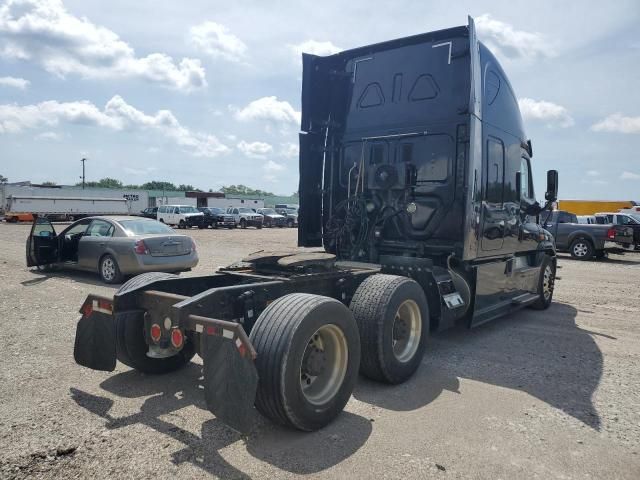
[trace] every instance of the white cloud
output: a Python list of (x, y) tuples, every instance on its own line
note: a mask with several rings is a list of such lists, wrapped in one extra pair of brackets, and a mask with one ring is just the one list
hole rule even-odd
[(41, 133), (36, 136), (36, 139), (41, 140), (56, 141), (60, 141), (62, 137), (61, 135), (55, 132), (50, 131), (46, 131), (46, 132)]
[(626, 171), (625, 171), (620, 175), (620, 179), (625, 180), (640, 180), (640, 174)]
[(40, 65), (47, 71), (61, 77), (74, 74), (89, 78), (138, 78), (178, 90), (188, 91), (206, 86), (205, 71), (198, 59), (183, 58), (179, 63), (164, 53), (153, 53), (145, 57), (137, 57), (133, 48), (111, 30), (94, 24), (86, 18), (76, 17), (66, 10), (61, 0), (8, 0), (0, 9), (0, 40), (3, 45), (0, 49), (0, 56), (30, 61)]
[(237, 144), (238, 149), (244, 154), (249, 157), (256, 158), (264, 158), (265, 156), (273, 151), (273, 146), (267, 143), (258, 141), (254, 142), (246, 142), (243, 140)]
[(600, 175), (599, 171), (595, 170), (588, 170), (586, 173), (586, 175), (592, 177), (596, 177)]
[(284, 165), (278, 163), (272, 160), (270, 160), (265, 163), (263, 167), (265, 171), (270, 172), (280, 172), (285, 170), (285, 169)]
[(485, 43), (492, 51), (497, 52), (510, 59), (542, 57), (554, 56), (555, 54), (551, 45), (538, 33), (517, 30), (510, 24), (492, 18), (490, 14), (484, 14), (475, 18), (475, 23), (477, 30), (479, 39)]
[(549, 126), (557, 126), (565, 128), (574, 125), (574, 121), (565, 107), (554, 103), (543, 100), (539, 101), (529, 98), (522, 98), (518, 100), (521, 113), (525, 120), (530, 120), (543, 121)]
[(599, 122), (591, 126), (591, 130), (599, 132), (613, 132), (629, 134), (640, 134), (640, 116), (632, 117), (625, 116), (620, 113), (615, 113), (608, 116)]
[(230, 33), (226, 26), (210, 21), (205, 21), (204, 23), (191, 27), (189, 33), (189, 39), (191, 43), (201, 51), (215, 58), (221, 58), (233, 62), (239, 62), (246, 56), (247, 46), (236, 36)]
[(289, 45), (290, 49), (296, 54), (296, 60), (299, 60), (302, 53), (307, 53), (322, 56), (332, 55), (343, 50), (343, 49), (335, 45), (329, 41), (324, 41), (308, 40), (299, 44)]
[(230, 107), (234, 114), (235, 118), (240, 121), (265, 120), (281, 123), (300, 123), (300, 112), (296, 111), (287, 101), (279, 101), (276, 96), (268, 96), (252, 101), (245, 107), (239, 110), (235, 109), (234, 107)]
[(163, 138), (169, 138), (184, 150), (194, 156), (203, 157), (214, 157), (230, 150), (213, 135), (191, 131), (181, 125), (170, 110), (160, 110), (154, 115), (148, 115), (125, 102), (123, 98), (117, 95), (108, 101), (102, 111), (89, 101), (71, 102), (44, 101), (38, 104), (21, 106), (14, 104), (0, 105), (0, 134), (18, 133), (24, 130), (55, 126), (62, 122), (101, 127), (118, 131), (139, 129), (159, 132)]
[(281, 155), (286, 158), (294, 158), (298, 157), (299, 153), (299, 145), (295, 143), (283, 143), (285, 144), (281, 144)]
[(30, 81), (25, 79), (8, 76), (4, 77), (0, 77), (0, 86), (4, 86), (16, 88), (21, 90), (25, 90), (30, 84)]
[(271, 182), (275, 182), (278, 178), (278, 174), (283, 172), (286, 170), (285, 166), (276, 162), (272, 160), (268, 160), (262, 167), (265, 173), (264, 177), (267, 181)]

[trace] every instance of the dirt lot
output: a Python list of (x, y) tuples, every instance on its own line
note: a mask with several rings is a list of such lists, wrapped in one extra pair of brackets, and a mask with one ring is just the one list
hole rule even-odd
[[(393, 387), (378, 385), (361, 378), (345, 412), (326, 429), (310, 434), (289, 431), (263, 421), (249, 438), (242, 438), (219, 422), (206, 410), (199, 383), (200, 369), (196, 363), (178, 373), (157, 377), (145, 376), (120, 365), (112, 375), (75, 366), (72, 355), (77, 310), (88, 292), (110, 294), (116, 289), (100, 285), (95, 276), (73, 273), (41, 274), (24, 268), (26, 225), (0, 225), (0, 478), (160, 478), (179, 475), (183, 478), (279, 478), (306, 475), (328, 478), (640, 478), (640, 254), (587, 263), (561, 258), (554, 306), (543, 312), (527, 310), (470, 331), (459, 329), (432, 336), (429, 350), (418, 373), (406, 384)], [(297, 242), (295, 230), (194, 231), (202, 262), (192, 274), (203, 274), (257, 249), (291, 247)]]

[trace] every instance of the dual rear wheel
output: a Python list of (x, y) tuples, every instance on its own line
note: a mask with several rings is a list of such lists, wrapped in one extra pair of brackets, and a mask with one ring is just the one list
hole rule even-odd
[(425, 343), (429, 328), (427, 302), (421, 287), (411, 279), (389, 275), (375, 275), (364, 281), (357, 290), (348, 308), (335, 299), (316, 295), (299, 293), (287, 295), (275, 301), (266, 308), (252, 329), (250, 338), (258, 353), (256, 363), (259, 379), (256, 407), (265, 416), (284, 425), (307, 431), (316, 430), (333, 420), (343, 409), (352, 393), (359, 371), (371, 379), (387, 383), (397, 384), (407, 380), (418, 368), (424, 355)]

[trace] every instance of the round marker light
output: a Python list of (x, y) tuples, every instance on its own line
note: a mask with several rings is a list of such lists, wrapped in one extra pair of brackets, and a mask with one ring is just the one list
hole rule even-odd
[(157, 324), (153, 324), (150, 329), (150, 335), (152, 340), (156, 343), (158, 343), (160, 339), (162, 334), (162, 330), (160, 326)]
[(180, 329), (173, 329), (171, 333), (171, 342), (174, 348), (181, 348), (183, 343), (184, 339), (183, 335)]

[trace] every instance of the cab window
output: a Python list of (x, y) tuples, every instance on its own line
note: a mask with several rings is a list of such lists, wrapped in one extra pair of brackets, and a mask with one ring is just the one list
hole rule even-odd
[(534, 196), (532, 183), (531, 178), (531, 172), (529, 159), (523, 156), (521, 159), (520, 173), (521, 183), (521, 199), (533, 199)]
[(560, 212), (558, 218), (558, 223), (577, 223), (577, 217), (574, 215), (564, 212)]

